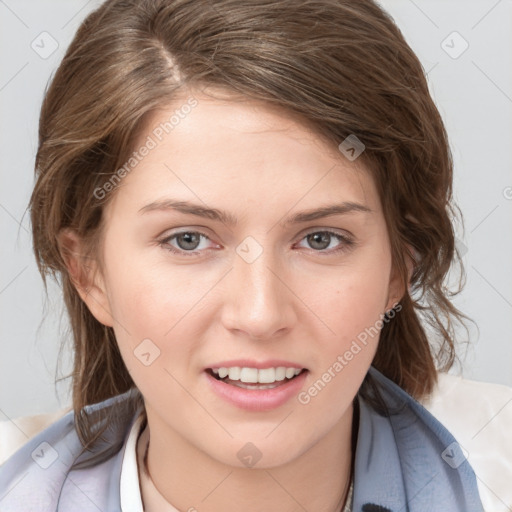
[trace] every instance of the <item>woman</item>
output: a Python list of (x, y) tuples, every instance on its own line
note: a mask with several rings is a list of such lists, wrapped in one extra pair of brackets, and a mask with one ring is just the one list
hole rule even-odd
[[(110, 0), (83, 21), (48, 89), (42, 106), (36, 167), (37, 179), (30, 205), (36, 258), (42, 274), (60, 276), (74, 336), (73, 409), (11, 456), (0, 471), (2, 510), (61, 510), (340, 511), (483, 511), (473, 469), (452, 434), (416, 401), (429, 396), (436, 383), (438, 368), (448, 369), (454, 361), (454, 323), (464, 317), (450, 302), (442, 283), (456, 255), (451, 214), (452, 161), (443, 122), (430, 96), (421, 65), (390, 17), (372, 1), (205, 2), (160, 0)], [(424, 322), (440, 342), (437, 350), (430, 344)]]

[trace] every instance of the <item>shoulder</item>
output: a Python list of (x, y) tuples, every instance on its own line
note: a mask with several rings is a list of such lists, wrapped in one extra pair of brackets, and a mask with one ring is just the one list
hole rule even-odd
[(70, 406), (51, 413), (17, 417), (13, 419), (0, 421), (0, 465), (3, 463), (20, 448), (39, 433), (51, 425), (70, 411), (73, 408)]
[(504, 385), (476, 381), (445, 373), (439, 373), (437, 385), (431, 395), (421, 400), (422, 405), (448, 429), (461, 447), (477, 478), (478, 487), (485, 510), (496, 512), (509, 510), (512, 505), (512, 490), (509, 485), (512, 478), (512, 439), (510, 433), (512, 426), (512, 388)]
[[(360, 416), (355, 465), (355, 509), (360, 510), (366, 503), (373, 503), (390, 510), (408, 510), (414, 500), (414, 510), (448, 510), (452, 512), (483, 512), (475, 474), (449, 430), (432, 414), (394, 382), (371, 366), (359, 394)], [(453, 457), (457, 461), (456, 465), (449, 464), (442, 454), (449, 446)]]
[[(0, 495), (2, 499), (2, 512), (17, 512), (21, 510), (35, 510), (34, 504), (40, 512), (53, 512), (58, 502), (64, 510), (91, 510), (91, 502), (104, 504), (101, 510), (119, 510), (118, 497), (112, 489), (119, 485), (119, 474), (124, 446), (133, 418), (133, 409), (139, 407), (139, 393), (129, 391), (98, 403), (85, 406), (82, 411), (90, 418), (95, 431), (101, 428), (102, 434), (86, 451), (76, 429), (74, 412), (72, 408), (49, 415), (41, 415), (18, 418), (2, 424), (0, 428), (0, 442), (6, 458), (0, 467)], [(91, 490), (86, 494), (81, 492), (85, 488)]]

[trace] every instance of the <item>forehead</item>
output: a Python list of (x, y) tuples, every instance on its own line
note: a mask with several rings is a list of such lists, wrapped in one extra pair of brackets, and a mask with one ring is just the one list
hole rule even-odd
[(145, 146), (151, 139), (151, 148), (132, 171), (124, 178), (117, 195), (142, 207), (142, 203), (161, 198), (172, 191), (194, 199), (236, 202), (236, 198), (246, 201), (256, 200), (262, 205), (274, 206), (281, 199), (290, 206), (300, 198), (302, 202), (317, 201), (317, 197), (339, 199), (341, 194), (349, 200), (370, 201), (372, 209), (376, 207), (372, 180), (362, 165), (345, 158), (334, 144), (330, 144), (303, 122), (299, 116), (268, 104), (239, 97), (205, 95), (196, 91), (176, 98), (171, 104), (163, 106), (147, 117), (134, 146), (135, 151)]

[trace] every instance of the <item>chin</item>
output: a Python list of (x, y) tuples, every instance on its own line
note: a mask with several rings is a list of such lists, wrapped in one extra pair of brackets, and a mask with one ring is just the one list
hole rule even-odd
[[(260, 439), (248, 436), (246, 441), (239, 438), (230, 442), (231, 446), (220, 453), (213, 455), (215, 459), (222, 463), (236, 468), (259, 469), (270, 469), (287, 465), (300, 456), (303, 452), (307, 451), (307, 447), (301, 451), (295, 436), (288, 436), (287, 439), (293, 439), (292, 443), (289, 448), (282, 438), (277, 437), (272, 441), (264, 436)], [(231, 454), (226, 457), (226, 453)]]

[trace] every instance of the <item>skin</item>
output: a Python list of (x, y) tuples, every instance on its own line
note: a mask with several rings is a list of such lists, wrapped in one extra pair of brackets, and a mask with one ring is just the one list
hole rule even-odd
[[(383, 313), (399, 301), (404, 290), (393, 270), (388, 235), (378, 193), (370, 176), (356, 161), (352, 162), (289, 114), (251, 100), (240, 102), (226, 96), (215, 98), (200, 91), (193, 93), (199, 104), (123, 179), (105, 210), (101, 256), (103, 265), (80, 267), (78, 258), (70, 257), (67, 264), (83, 299), (98, 321), (113, 327), (124, 362), (145, 399), (150, 435), (148, 466), (155, 485), (166, 500), (182, 511), (198, 509), (202, 512), (339, 510), (346, 494), (351, 455), (352, 401), (374, 357), (378, 341), (376, 336), (306, 405), (294, 398), (274, 410), (263, 412), (241, 410), (211, 392), (202, 369), (228, 359), (247, 358), (259, 361), (274, 358), (296, 361), (309, 370), (303, 390), (307, 390), (350, 346), (360, 332), (377, 323)], [(169, 198), (192, 201), (228, 212), (238, 220), (236, 225), (169, 210), (138, 211), (149, 203)], [(285, 220), (298, 212), (344, 201), (358, 202), (371, 210), (327, 217), (295, 225), (285, 225)], [(186, 102), (187, 94), (151, 117), (139, 140), (142, 145), (151, 130)], [(133, 352), (144, 339), (150, 339), (161, 353), (149, 366), (143, 365)], [(261, 255), (249, 264), (235, 250), (250, 235), (262, 249)], [(236, 455), (250, 441), (261, 453), (261, 459), (250, 469)], [(352, 247), (334, 235), (324, 241), (305, 236), (329, 229), (354, 240)], [(159, 241), (180, 231), (205, 233), (190, 250), (193, 241), (177, 237), (160, 245)], [(78, 256), (81, 242), (72, 232), (63, 232), (62, 243)], [(183, 256), (168, 251), (169, 246), (182, 251)]]

